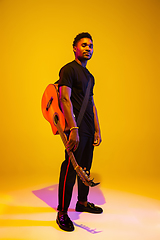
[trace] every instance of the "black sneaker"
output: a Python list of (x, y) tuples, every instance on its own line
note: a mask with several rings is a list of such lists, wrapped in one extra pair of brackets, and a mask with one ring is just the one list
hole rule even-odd
[(68, 216), (69, 215), (65, 214), (60, 217), (59, 218), (59, 214), (58, 212), (56, 221), (60, 228), (65, 231), (74, 231), (74, 226), (72, 222)]
[(77, 201), (76, 208), (75, 210), (79, 212), (86, 212), (99, 214), (103, 212), (103, 209), (99, 207), (94, 205), (93, 203), (87, 202), (87, 206), (86, 207), (78, 202)]

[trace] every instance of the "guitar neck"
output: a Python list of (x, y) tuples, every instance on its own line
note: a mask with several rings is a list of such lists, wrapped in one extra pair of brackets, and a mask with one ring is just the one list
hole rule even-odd
[[(63, 131), (59, 121), (56, 122), (58, 123), (55, 123), (58, 130), (60, 136), (65, 147), (66, 148), (67, 142), (67, 138), (64, 132)], [(78, 166), (77, 162), (74, 156), (73, 152), (69, 151), (66, 149), (66, 150), (69, 156), (72, 163), (74, 169), (76, 169)]]

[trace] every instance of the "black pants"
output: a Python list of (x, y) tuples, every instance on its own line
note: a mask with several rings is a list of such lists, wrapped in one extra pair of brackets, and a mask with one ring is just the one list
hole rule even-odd
[[(69, 157), (68, 156), (67, 152), (65, 152), (65, 161), (62, 163), (61, 167), (59, 183), (59, 204), (57, 209), (63, 211), (67, 211), (70, 204), (71, 199), (72, 195), (73, 187), (75, 183), (76, 177), (76, 172), (73, 167)], [(93, 146), (94, 139), (93, 137), (89, 137), (85, 135), (80, 135), (80, 140), (78, 148), (74, 153), (75, 158), (77, 162), (82, 168), (86, 168), (86, 172), (87, 171), (90, 173), (91, 163), (92, 165), (93, 151), (94, 147)], [(89, 187), (84, 185), (82, 181), (81, 181), (78, 176), (78, 200), (81, 201), (87, 201), (87, 197), (89, 192)]]

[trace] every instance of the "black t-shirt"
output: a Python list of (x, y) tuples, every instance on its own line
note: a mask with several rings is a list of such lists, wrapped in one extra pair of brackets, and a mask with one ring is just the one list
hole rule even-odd
[(80, 133), (86, 134), (92, 137), (95, 131), (94, 126), (94, 121), (93, 106), (92, 99), (93, 93), (94, 79), (93, 75), (88, 71), (88, 69), (83, 67), (74, 60), (74, 61), (71, 62), (62, 67), (59, 73), (60, 78), (59, 81), (59, 86), (67, 86), (71, 88), (72, 89), (71, 94), (71, 100), (73, 107), (73, 111), (77, 120), (81, 107), (85, 94), (88, 83), (91, 77), (92, 84), (90, 92), (90, 96), (88, 104), (84, 115), (79, 129)]

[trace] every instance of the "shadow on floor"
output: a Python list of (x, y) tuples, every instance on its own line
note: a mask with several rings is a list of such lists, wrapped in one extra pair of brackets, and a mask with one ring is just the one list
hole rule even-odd
[[(58, 184), (53, 185), (49, 186), (48, 187), (33, 191), (32, 191), (34, 195), (43, 201), (49, 206), (54, 209), (57, 210), (58, 202)], [(93, 202), (96, 205), (102, 205), (106, 203), (105, 198), (99, 186), (98, 184), (98, 186), (91, 188), (89, 193), (88, 200), (89, 202)], [(75, 212), (75, 207), (77, 200), (77, 184), (75, 184), (73, 191), (72, 197), (69, 210), (69, 215), (72, 216), (72, 220), (76, 220), (79, 219), (80, 212)]]

